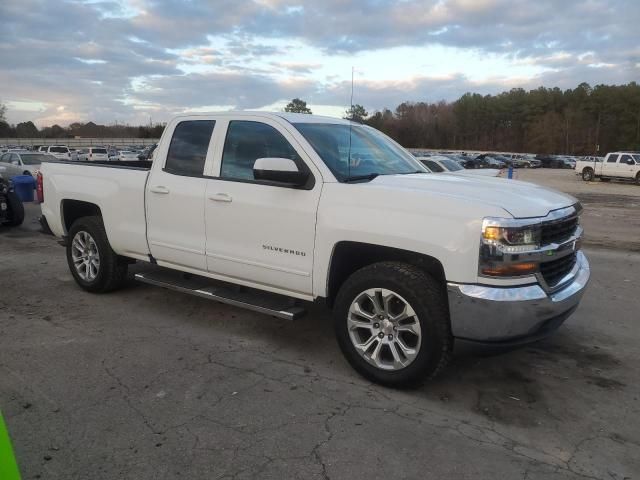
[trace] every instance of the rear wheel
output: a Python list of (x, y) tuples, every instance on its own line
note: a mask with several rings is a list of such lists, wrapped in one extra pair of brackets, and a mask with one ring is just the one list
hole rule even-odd
[(639, 185), (640, 185), (640, 173), (639, 171), (636, 175), (635, 180), (636, 184)]
[(443, 286), (428, 274), (414, 266), (397, 262), (381, 262), (363, 268), (350, 276), (341, 287), (336, 300), (334, 312), (334, 326), (339, 346), (352, 367), (367, 379), (387, 386), (398, 387), (413, 386), (437, 375), (449, 362), (452, 346), (452, 340)]
[(23, 204), (21, 200), (15, 192), (11, 191), (6, 194), (7, 204), (9, 216), (9, 220), (3, 222), (4, 225), (11, 226), (18, 226), (22, 224), (24, 220), (24, 208)]
[(585, 168), (582, 172), (582, 179), (585, 181), (593, 181), (594, 177), (594, 173), (593, 169), (589, 168)]
[(69, 240), (67, 244), (67, 261), (71, 272), (78, 285), (89, 292), (102, 293), (114, 290), (122, 286), (126, 279), (128, 266), (126, 259), (117, 255), (110, 247), (101, 217), (91, 217), (83, 217), (75, 221), (69, 231)]

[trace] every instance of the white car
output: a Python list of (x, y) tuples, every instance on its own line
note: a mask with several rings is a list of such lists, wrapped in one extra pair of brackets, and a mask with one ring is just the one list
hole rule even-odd
[(131, 151), (127, 150), (120, 150), (118, 156), (118, 160), (121, 161), (137, 161), (138, 159), (138, 152)]
[(497, 169), (466, 169), (454, 160), (445, 156), (436, 156), (422, 157), (417, 157), (417, 159), (433, 173), (443, 173), (441, 172), (454, 173), (460, 175), (482, 176), (497, 177), (501, 175), (501, 170)]
[(60, 160), (74, 160), (78, 157), (73, 156), (71, 150), (67, 146), (61, 145), (56, 145), (52, 146), (46, 146), (46, 153), (52, 155)]
[[(339, 345), (350, 364), (367, 379), (389, 386), (413, 385), (442, 371), (450, 358), (456, 341), (513, 345), (537, 340), (555, 331), (577, 307), (590, 277), (589, 263), (581, 250), (580, 202), (569, 195), (529, 183), (478, 176), (430, 173), (408, 151), (376, 129), (347, 120), (303, 114), (252, 112), (182, 115), (168, 122), (151, 162), (136, 166), (45, 163), (38, 177), (38, 193), (44, 221), (66, 246), (67, 265), (78, 286), (89, 292), (107, 292), (126, 285), (128, 265), (139, 261), (136, 280), (290, 320), (300, 317), (311, 302), (321, 302), (333, 309), (333, 326)], [(219, 335), (225, 335), (225, 325), (219, 324)]]
[(85, 161), (108, 161), (109, 159), (107, 149), (103, 147), (89, 147), (91, 148), (84, 149), (82, 154), (78, 158)]
[(55, 161), (56, 159), (53, 155), (37, 152), (23, 150), (21, 151), (13, 151), (5, 153), (0, 156), (0, 166), (5, 167), (5, 174), (7, 178), (10, 178), (17, 175), (30, 175), (35, 176), (39, 170), (42, 163), (46, 162)]

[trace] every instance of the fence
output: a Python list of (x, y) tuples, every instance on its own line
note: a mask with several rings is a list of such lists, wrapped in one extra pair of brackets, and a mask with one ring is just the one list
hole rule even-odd
[(83, 148), (95, 146), (112, 146), (117, 147), (134, 146), (146, 146), (156, 144), (159, 139), (137, 138), (59, 138), (55, 139), (47, 138), (0, 138), (0, 145), (24, 146), (43, 145), (65, 145), (74, 148)]

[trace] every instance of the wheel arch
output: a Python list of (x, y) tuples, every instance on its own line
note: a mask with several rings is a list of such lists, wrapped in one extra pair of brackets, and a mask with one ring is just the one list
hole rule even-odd
[(443, 265), (437, 258), (412, 251), (391, 247), (352, 241), (341, 241), (335, 245), (332, 253), (327, 277), (326, 300), (328, 306), (332, 307), (337, 294), (341, 286), (348, 277), (356, 271), (368, 265), (384, 261), (397, 261), (413, 265), (428, 273), (443, 285), (447, 284)]
[(64, 199), (61, 203), (61, 213), (62, 223), (66, 233), (68, 233), (71, 227), (76, 220), (82, 217), (89, 216), (97, 216), (102, 218), (102, 213), (100, 207), (94, 203), (71, 199)]

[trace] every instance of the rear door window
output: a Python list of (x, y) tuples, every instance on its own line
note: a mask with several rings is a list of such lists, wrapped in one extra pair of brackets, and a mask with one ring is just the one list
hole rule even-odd
[(192, 121), (182, 121), (175, 128), (168, 152), (164, 170), (169, 173), (178, 175), (195, 176), (202, 176), (204, 171), (204, 167), (209, 144), (215, 124), (215, 120), (196, 120)]

